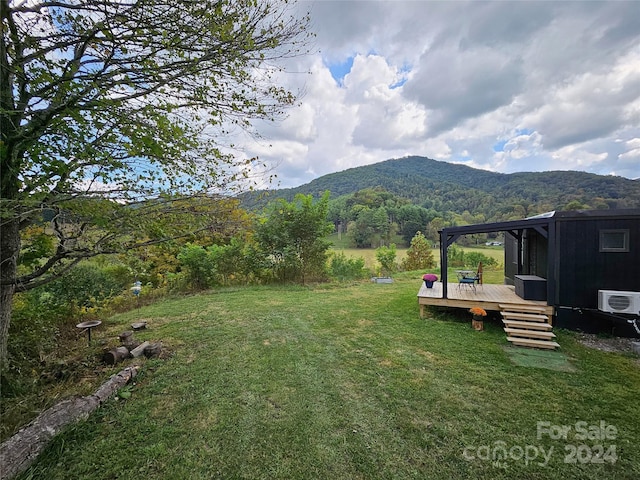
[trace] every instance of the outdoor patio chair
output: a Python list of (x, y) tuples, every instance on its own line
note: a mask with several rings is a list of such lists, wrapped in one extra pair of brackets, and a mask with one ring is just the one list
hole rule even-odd
[(465, 274), (459, 274), (458, 279), (459, 283), (458, 287), (465, 285), (472, 287), (475, 293), (476, 287), (476, 282), (478, 285), (482, 285), (482, 262), (480, 262), (477, 269), (476, 274), (472, 276)]

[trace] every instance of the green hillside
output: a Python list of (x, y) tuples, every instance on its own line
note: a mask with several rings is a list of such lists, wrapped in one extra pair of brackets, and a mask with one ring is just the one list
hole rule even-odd
[(473, 215), (481, 215), (488, 220), (500, 220), (525, 216), (552, 210), (582, 209), (640, 208), (640, 181), (612, 176), (606, 176), (574, 171), (559, 171), (504, 174), (486, 171), (417, 156), (395, 159), (326, 175), (300, 187), (270, 191), (268, 196), (261, 196), (259, 191), (243, 198), (249, 208), (262, 205), (271, 198), (283, 198), (290, 200), (299, 193), (317, 196), (328, 189), (333, 199), (367, 188), (380, 187), (397, 196), (408, 199), (413, 203), (440, 212), (451, 212), (461, 214), (466, 211)]

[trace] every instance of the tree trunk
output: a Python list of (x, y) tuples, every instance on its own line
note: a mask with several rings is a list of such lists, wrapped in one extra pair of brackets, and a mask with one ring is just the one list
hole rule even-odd
[[(0, 219), (1, 224), (0, 231), (0, 365), (4, 365), (7, 359), (7, 350), (8, 338), (12, 309), (12, 302), (16, 287), (15, 282), (17, 270), (17, 262), (20, 249), (20, 240), (19, 223), (17, 219), (13, 218), (5, 218), (3, 214)], [(4, 211), (5, 207), (3, 204), (2, 209), (4, 214), (11, 215), (11, 213)]]

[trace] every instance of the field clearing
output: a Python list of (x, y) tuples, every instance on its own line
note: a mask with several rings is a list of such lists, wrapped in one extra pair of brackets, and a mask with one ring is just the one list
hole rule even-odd
[[(362, 257), (365, 261), (365, 266), (370, 269), (374, 269), (378, 264), (375, 254), (375, 249), (341, 248), (332, 248), (331, 251), (344, 253), (347, 257), (354, 258)], [(499, 247), (461, 247), (466, 252), (478, 252), (495, 259), (501, 266), (504, 262), (504, 250)], [(400, 263), (406, 256), (407, 248), (397, 248), (397, 263)], [(431, 249), (438, 267), (440, 266), (440, 253), (439, 249)]]

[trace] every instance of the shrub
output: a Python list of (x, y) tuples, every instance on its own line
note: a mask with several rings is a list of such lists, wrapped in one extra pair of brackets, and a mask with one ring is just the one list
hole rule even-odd
[(464, 250), (456, 245), (457, 244), (453, 244), (448, 247), (447, 252), (447, 257), (449, 266), (454, 267), (465, 267)]
[(379, 247), (376, 251), (376, 258), (381, 266), (381, 274), (388, 275), (395, 271), (396, 267), (395, 261), (397, 252), (396, 251), (396, 245), (392, 243), (389, 247), (385, 246)]
[(341, 281), (348, 280), (353, 280), (365, 278), (368, 274), (365, 268), (365, 261), (363, 257), (351, 258), (347, 257), (343, 252), (332, 255), (330, 262), (330, 267), (331, 276)]
[(494, 267), (498, 265), (498, 263), (495, 259), (484, 254), (480, 252), (469, 252), (464, 254), (464, 262), (465, 266), (472, 267), (477, 267), (481, 261), (484, 267)]
[(31, 362), (37, 362), (43, 352), (47, 352), (56, 346), (59, 333), (59, 327), (70, 314), (70, 306), (55, 303), (51, 301), (51, 296), (41, 288), (14, 295), (8, 347), (9, 363), (15, 366)]
[(177, 256), (181, 266), (185, 268), (190, 284), (194, 289), (199, 290), (205, 289), (213, 285), (216, 272), (214, 255), (207, 251), (204, 247), (192, 244), (186, 244)]
[(62, 306), (69, 306), (73, 309), (90, 308), (98, 306), (102, 301), (118, 294), (128, 287), (129, 278), (123, 279), (110, 275), (108, 271), (92, 263), (84, 263), (73, 268), (69, 273), (37, 290), (47, 297), (47, 303)]
[(434, 268), (436, 266), (436, 262), (430, 247), (429, 243), (423, 234), (419, 230), (412, 239), (406, 256), (402, 263), (403, 270), (422, 270)]
[(25, 371), (37, 371), (39, 359), (57, 347), (64, 325), (74, 324), (81, 316), (95, 316), (102, 307), (112, 298), (123, 292), (129, 286), (122, 283), (130, 279), (125, 275), (111, 275), (110, 268), (101, 268), (97, 263), (87, 262), (77, 266), (62, 277), (37, 288), (14, 296), (8, 348), (10, 363), (18, 375)]

